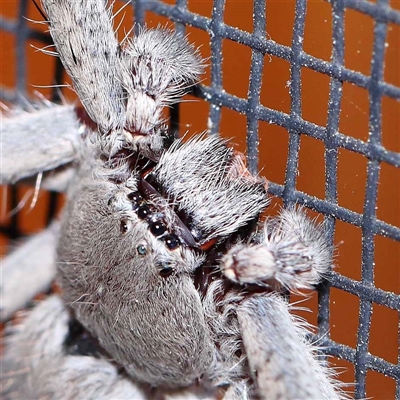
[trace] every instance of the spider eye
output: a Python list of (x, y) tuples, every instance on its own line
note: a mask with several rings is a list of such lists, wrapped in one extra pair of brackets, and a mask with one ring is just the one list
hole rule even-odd
[(154, 221), (150, 226), (150, 231), (155, 237), (160, 236), (166, 232), (166, 226), (160, 221)]
[(166, 278), (170, 276), (173, 272), (173, 268), (169, 265), (168, 264), (164, 264), (162, 268), (160, 269), (159, 274), (161, 277)]
[(140, 192), (132, 192), (127, 195), (128, 199), (137, 204), (139, 204), (142, 200), (142, 196), (138, 193)]
[(120, 231), (122, 234), (126, 234), (129, 230), (130, 225), (130, 221), (125, 219), (124, 219), (120, 221)]
[(146, 255), (147, 254), (147, 250), (145, 246), (143, 245), (139, 245), (136, 250), (137, 250), (138, 254), (142, 256)]
[(107, 203), (107, 204), (110, 208), (113, 204), (115, 200), (115, 196), (111, 196), (113, 197), (110, 197)]
[(139, 218), (143, 220), (147, 218), (150, 214), (150, 212), (149, 208), (145, 205), (142, 206), (137, 209), (137, 214)]
[(131, 201), (132, 205), (132, 209), (135, 210), (143, 203), (143, 198), (140, 194), (139, 192), (130, 192), (128, 195), (128, 199)]
[(180, 244), (179, 239), (175, 234), (168, 234), (164, 239), (165, 243), (168, 248), (168, 249), (173, 250), (179, 247)]

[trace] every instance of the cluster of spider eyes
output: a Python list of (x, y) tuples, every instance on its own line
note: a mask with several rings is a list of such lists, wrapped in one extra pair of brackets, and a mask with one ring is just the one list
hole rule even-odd
[[(149, 225), (149, 229), (152, 234), (157, 238), (164, 241), (165, 245), (169, 250), (173, 250), (177, 249), (180, 245), (180, 241), (177, 235), (168, 232), (165, 224), (159, 219), (152, 214), (150, 208), (144, 201), (142, 197), (139, 192), (132, 192), (128, 194), (128, 199), (133, 203), (133, 209), (141, 220), (145, 220)], [(121, 233), (127, 233), (129, 228), (126, 220), (121, 220)], [(147, 251), (144, 245), (138, 246), (137, 250), (140, 255), (146, 255)]]

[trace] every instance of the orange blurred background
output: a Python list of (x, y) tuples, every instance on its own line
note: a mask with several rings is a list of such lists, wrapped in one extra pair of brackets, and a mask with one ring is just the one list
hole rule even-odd
[[(369, 75), (373, 41), (373, 18), (348, 8), (345, 12), (345, 67)], [(367, 158), (340, 148), (338, 166), (338, 205), (362, 214), (365, 190)], [(330, 60), (332, 48), (332, 13), (330, 3), (320, 0), (308, 0), (303, 48), (305, 52), (326, 61)], [(259, 121), (261, 174), (276, 183), (284, 184), (289, 133), (283, 128)], [(323, 199), (325, 179), (323, 142), (302, 135), (301, 140), (297, 189)], [(341, 133), (366, 141), (368, 137), (369, 103), (368, 91), (344, 82), (341, 115), (339, 129)], [(290, 99), (288, 83), (290, 79), (290, 66), (287, 61), (266, 55), (260, 104), (286, 113), (290, 113)], [(359, 298), (342, 291), (331, 289), (331, 338), (354, 348), (357, 342)], [(225, 91), (246, 99), (249, 83), (251, 48), (224, 39), (223, 44), (223, 86)], [(370, 353), (396, 364), (398, 355), (398, 312), (374, 304), (371, 329)], [(326, 125), (330, 77), (302, 67), (302, 118), (322, 126)], [(361, 229), (338, 220), (336, 227), (335, 242), (337, 246), (336, 271), (355, 280), (361, 279)], [(400, 295), (400, 243), (377, 235), (375, 241), (375, 286)], [(400, 227), (400, 170), (382, 162), (378, 195), (377, 214), (378, 219)], [(267, 0), (267, 25), (268, 39), (287, 46), (291, 45), (295, 5), (295, 0)], [(31, 95), (35, 90), (49, 97), (52, 89), (40, 87), (51, 85), (55, 60), (26, 45), (28, 61), (27, 76), (29, 84), (27, 90)], [(384, 96), (382, 106), (383, 113), (382, 128), (383, 145), (389, 150), (400, 152), (400, 102)], [(200, 132), (207, 129), (209, 103), (189, 96), (181, 108), (181, 132)], [(388, 28), (384, 80), (400, 88), (400, 25), (389, 24)], [(220, 131), (222, 136), (232, 138), (238, 149), (245, 152), (246, 116), (223, 107)], [(224, 23), (251, 32), (253, 28), (252, 1), (226, 0)], [(2, 85), (13, 87), (15, 83), (15, 39), (12, 35), (1, 31), (0, 80)], [(35, 208), (29, 211), (29, 201), (20, 213), (21, 230), (25, 233), (34, 233), (45, 225), (48, 196), (42, 192)], [(371, 370), (367, 372), (367, 396), (376, 399), (393, 399), (395, 392), (395, 381)], [(189, 40), (200, 46), (203, 57), (210, 57), (209, 33), (188, 26)], [(332, 363), (341, 368), (340, 379), (348, 383), (354, 382), (354, 369), (351, 363), (331, 358)], [(210, 17), (213, 3), (209, 0), (189, 0), (189, 10)], [(1, 0), (1, 15), (11, 18), (17, 17), (18, 0)], [(127, 7), (116, 20), (125, 19), (119, 30), (120, 38), (133, 22), (132, 9)], [(299, 313), (316, 325), (316, 296), (312, 295), (304, 304), (314, 310), (312, 314)], [(165, 18), (148, 12), (147, 23), (151, 26), (173, 24)], [(0, 223), (5, 225), (9, 220), (9, 210), (5, 204), (8, 193), (3, 189)], [(27, 14), (30, 19), (43, 20), (31, 3)], [(68, 100), (76, 99), (72, 90), (63, 90)], [(210, 85), (210, 72), (208, 67), (203, 83)], [(400, 1), (391, 1), (391, 6), (400, 11)], [(272, 201), (271, 212), (276, 214), (278, 201)], [(32, 188), (18, 188), (22, 196)], [(35, 29), (46, 30), (45, 25), (35, 25)], [(2, 237), (3, 253), (8, 239)], [(41, 43), (32, 41), (35, 46), (42, 47)], [(123, 4), (117, 0), (116, 8)], [(171, 5), (175, 1), (165, 1)]]

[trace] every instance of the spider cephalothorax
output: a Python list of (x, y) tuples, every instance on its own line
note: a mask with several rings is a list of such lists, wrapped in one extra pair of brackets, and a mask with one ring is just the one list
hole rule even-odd
[[(290, 208), (274, 218), (260, 221), (260, 216), (268, 205), (265, 180), (251, 175), (246, 168), (242, 156), (217, 137), (196, 136), (186, 141), (173, 140), (161, 116), (162, 108), (181, 96), (186, 87), (194, 83), (202, 69), (199, 54), (187, 41), (166, 30), (141, 30), (136, 38), (119, 46), (113, 31), (111, 15), (102, 0), (42, 0), (56, 48), (91, 121), (86, 125), (70, 106), (54, 107), (62, 115), (74, 147), (60, 153), (57, 165), (51, 158), (48, 165), (38, 156), (39, 164), (16, 169), (8, 163), (5, 177), (20, 178), (63, 165), (74, 175), (69, 179), (67, 202), (57, 234), (57, 279), (61, 293), (50, 297), (32, 311), (10, 340), (3, 359), (4, 371), (2, 393), (8, 398), (123, 398), (148, 399), (163, 396), (170, 398), (218, 398), (222, 394), (225, 399), (338, 399), (344, 397), (307, 341), (305, 327), (291, 316), (286, 301), (280, 294), (281, 288), (296, 290), (313, 287), (330, 268), (332, 251), (326, 243), (323, 227), (309, 220), (301, 209)], [(15, 122), (12, 117), (4, 121), (3, 132), (8, 147)], [(39, 109), (34, 120), (37, 125), (50, 116)]]
[[(68, 204), (63, 219), (58, 249), (60, 281), (63, 297), (73, 310), (76, 317), (127, 372), (135, 378), (151, 384), (179, 387), (186, 386), (208, 374), (215, 362), (213, 354), (218, 353), (204, 319), (202, 299), (196, 288), (195, 272), (202, 268), (207, 253), (201, 247), (208, 242), (208, 253), (223, 245), (225, 241), (248, 240), (252, 229), (244, 229), (248, 224), (252, 228), (255, 221), (268, 203), (263, 181), (248, 177), (247, 171), (238, 172), (238, 157), (221, 139), (200, 137), (183, 144), (178, 141), (162, 155), (158, 163), (152, 168), (133, 167), (129, 176), (120, 162), (116, 170), (108, 170), (98, 159), (99, 167), (95, 169), (97, 149), (91, 149), (82, 161), (76, 177), (71, 185)], [(115, 178), (122, 169), (125, 180)], [(215, 205), (224, 201), (217, 210)], [(214, 260), (214, 271), (218, 267)]]

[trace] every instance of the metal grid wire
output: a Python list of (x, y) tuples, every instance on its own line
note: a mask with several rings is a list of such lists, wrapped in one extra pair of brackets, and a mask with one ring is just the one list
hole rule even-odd
[[(355, 398), (366, 398), (366, 370), (374, 370), (396, 380), (396, 399), (400, 399), (400, 364), (394, 364), (368, 353), (373, 302), (394, 310), (400, 310), (400, 296), (374, 287), (374, 239), (377, 234), (400, 242), (400, 228), (389, 224), (377, 218), (376, 212), (379, 178), (382, 161), (400, 169), (400, 154), (389, 150), (382, 144), (381, 126), (382, 118), (382, 97), (387, 96), (400, 102), (400, 87), (387, 83), (383, 79), (385, 42), (389, 23), (400, 26), (400, 12), (390, 7), (388, 0), (378, 0), (374, 3), (363, 0), (331, 0), (333, 28), (333, 49), (330, 63), (303, 52), (303, 42), (308, 0), (296, 0), (292, 42), (290, 47), (282, 45), (266, 38), (266, 0), (253, 0), (254, 30), (247, 32), (224, 23), (225, 0), (214, 0), (211, 18), (189, 11), (187, 0), (176, 0), (175, 6), (158, 1), (135, 0), (133, 4), (135, 19), (139, 24), (144, 22), (147, 11), (166, 17), (174, 22), (177, 30), (183, 32), (186, 24), (211, 33), (211, 86), (201, 85), (195, 88), (194, 94), (210, 103), (210, 117), (213, 134), (219, 131), (222, 106), (243, 114), (247, 117), (247, 151), (250, 170), (255, 173), (258, 169), (259, 120), (283, 127), (289, 132), (289, 148), (284, 186), (271, 182), (269, 188), (270, 193), (283, 199), (286, 204), (294, 202), (304, 205), (326, 216), (332, 241), (336, 219), (362, 228), (362, 262), (361, 281), (356, 281), (333, 271), (329, 284), (322, 285), (319, 291), (318, 335), (320, 344), (325, 347), (325, 352), (353, 363), (355, 367)], [(374, 22), (374, 38), (370, 74), (366, 75), (344, 67), (344, 14), (346, 9), (352, 9), (371, 17)], [(367, 175), (363, 213), (357, 213), (338, 205), (338, 154), (340, 148), (363, 155), (367, 160)], [(357, 347), (352, 348), (329, 339), (330, 317), (329, 313), (330, 291), (331, 286), (357, 296), (360, 300)], [(296, 185), (301, 135), (305, 135), (323, 142), (325, 149), (325, 199), (319, 199), (296, 189)], [(222, 42), (224, 38), (249, 47), (252, 53), (248, 98), (239, 98), (222, 90)], [(19, 18), (15, 21), (0, 18), (0, 29), (14, 34), (16, 38), (17, 68), (16, 86), (11, 90), (1, 88), (0, 99), (16, 103), (25, 92), (27, 67), (25, 56), (25, 41), (33, 38), (45, 43), (51, 43), (49, 37), (28, 27), (22, 16), (26, 15), (28, 0), (21, 0), (19, 6)], [(260, 102), (260, 96), (265, 55), (275, 56), (290, 63), (290, 87), (291, 105), (290, 114), (263, 106)], [(344, 81), (365, 89), (369, 92), (369, 136), (366, 142), (338, 132)], [(327, 124), (323, 127), (302, 119), (301, 90), (301, 70), (302, 66), (330, 77), (330, 86)], [(2, 229), (11, 236), (18, 236), (17, 221), (15, 216), (10, 225)], [(59, 82), (62, 73), (59, 65), (56, 69), (56, 81)], [(174, 108), (173, 114), (178, 116), (178, 109)], [(54, 214), (50, 207), (49, 218)]]

